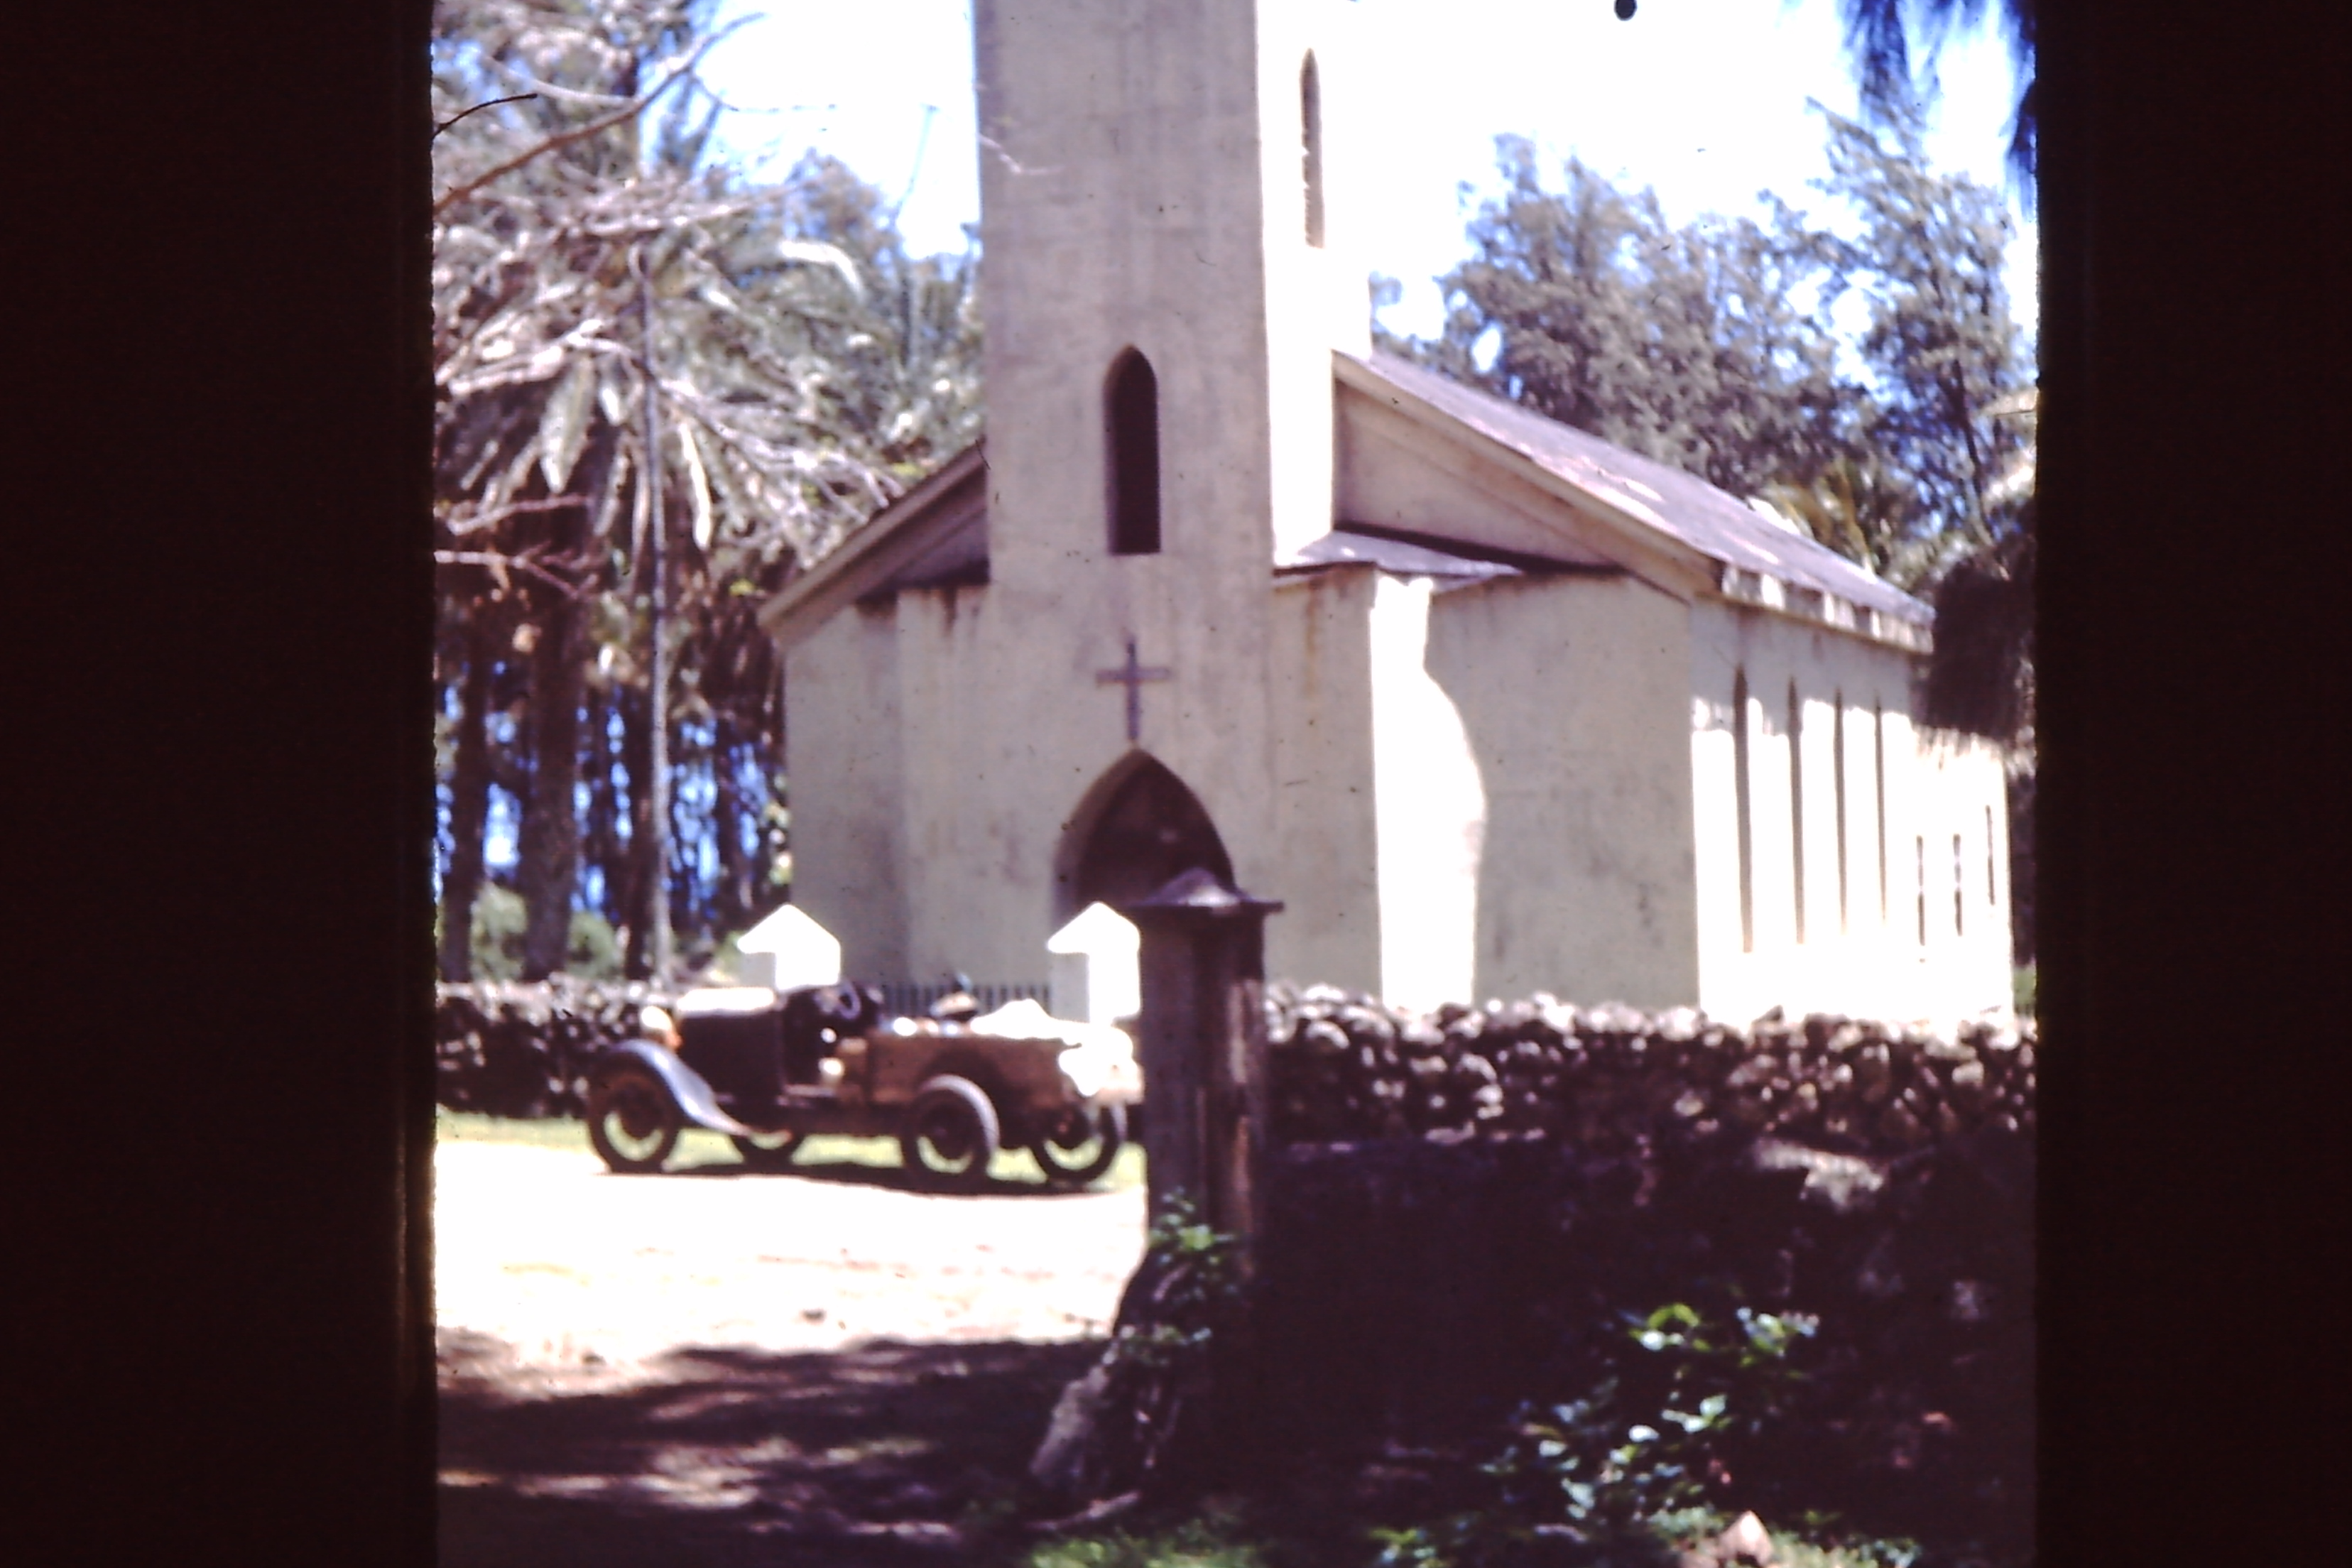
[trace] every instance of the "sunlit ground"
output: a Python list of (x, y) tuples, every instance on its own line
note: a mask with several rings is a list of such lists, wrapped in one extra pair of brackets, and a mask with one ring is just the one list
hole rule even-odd
[(939, 1196), (909, 1189), (891, 1140), (812, 1139), (787, 1173), (753, 1173), (718, 1134), (687, 1133), (664, 1173), (622, 1177), (604, 1171), (577, 1122), (512, 1122), (443, 1111), (436, 1131), (436, 1286), (440, 1366), (443, 1563), (852, 1563), (956, 1561), (975, 1522), (1002, 1516), (1060, 1387), (1090, 1363), (1142, 1245), (1140, 1152), (1129, 1149), (1097, 1187), (1076, 1194), (1047, 1190), (1028, 1154), (1000, 1154), (983, 1193)]
[[(583, 1123), (567, 1119), (535, 1121), (510, 1120), (436, 1108), (436, 1142), (489, 1142), (540, 1147), (591, 1154)], [(813, 1173), (841, 1163), (895, 1171), (901, 1165), (897, 1142), (887, 1138), (814, 1137), (803, 1142), (794, 1163)], [(742, 1163), (724, 1135), (692, 1127), (683, 1131), (669, 1164), (670, 1173)], [(1145, 1179), (1140, 1148), (1131, 1145), (1120, 1152), (1109, 1172), (1088, 1189), (1097, 1192), (1139, 1188)], [(1033, 1157), (1024, 1152), (999, 1151), (991, 1163), (992, 1179), (1008, 1184), (1034, 1184), (1043, 1179)]]

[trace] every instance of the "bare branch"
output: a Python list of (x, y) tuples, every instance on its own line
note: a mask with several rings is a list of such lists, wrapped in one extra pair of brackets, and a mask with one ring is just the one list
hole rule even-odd
[(460, 535), (479, 531), (517, 515), (545, 512), (575, 508), (585, 510), (586, 498), (574, 495), (566, 495), (553, 498), (512, 502), (476, 516), (462, 517), (445, 516), (442, 521), (452, 535)]
[(624, 123), (646, 109), (692, 71), (709, 51), (750, 19), (746, 17), (717, 31), (652, 88), (615, 112), (550, 137), (472, 180), (457, 186), (436, 201), (432, 214), (437, 217), (451, 206), (488, 184), (541, 156)]
[(559, 578), (527, 555), (509, 555), (486, 552), (436, 551), (433, 557), (437, 564), (486, 566), (502, 576), (506, 568), (512, 567), (528, 573), (549, 584), (570, 598), (577, 599), (583, 595), (583, 590)]
[(487, 100), (465, 110), (450, 119), (436, 125), (430, 140), (437, 140), (438, 136), (468, 116), (483, 110), (504, 104), (535, 99), (541, 95), (536, 92), (527, 92)]

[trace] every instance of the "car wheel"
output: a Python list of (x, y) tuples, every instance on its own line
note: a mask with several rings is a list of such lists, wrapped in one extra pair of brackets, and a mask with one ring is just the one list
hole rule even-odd
[(1109, 1168), (1127, 1139), (1123, 1108), (1110, 1103), (1092, 1110), (1074, 1110), (1057, 1125), (1038, 1134), (1029, 1144), (1030, 1151), (1051, 1185), (1082, 1186), (1101, 1177)]
[(604, 1075), (591, 1087), (585, 1108), (590, 1142), (609, 1169), (618, 1173), (636, 1173), (658, 1171), (676, 1147), (684, 1120), (666, 1085), (649, 1068), (626, 1065)]
[(789, 1129), (782, 1131), (751, 1136), (733, 1135), (730, 1140), (746, 1166), (755, 1171), (767, 1172), (780, 1171), (790, 1167), (802, 1140), (799, 1132)]
[(902, 1123), (900, 1144), (905, 1166), (917, 1182), (928, 1187), (974, 1190), (985, 1185), (990, 1162), (999, 1140), (999, 1122), (993, 1107), (983, 1091), (966, 1079), (941, 1076), (925, 1084), (909, 1105)]

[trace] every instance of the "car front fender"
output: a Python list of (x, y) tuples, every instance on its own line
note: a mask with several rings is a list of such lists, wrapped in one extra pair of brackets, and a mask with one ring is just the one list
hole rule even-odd
[(646, 1067), (664, 1083), (688, 1122), (734, 1136), (753, 1136), (756, 1131), (737, 1121), (719, 1107), (709, 1083), (671, 1051), (651, 1041), (636, 1038), (609, 1048), (600, 1063), (600, 1068), (626, 1061)]

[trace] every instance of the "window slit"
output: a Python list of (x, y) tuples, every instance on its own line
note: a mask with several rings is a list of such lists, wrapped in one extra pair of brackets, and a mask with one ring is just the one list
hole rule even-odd
[(1961, 834), (1955, 833), (1952, 839), (1953, 848), (1953, 892), (1956, 937), (1964, 934), (1964, 924), (1965, 884), (1963, 837)]
[(1890, 920), (1886, 783), (1885, 750), (1885, 716), (1882, 703), (1874, 702), (1874, 751), (1875, 808), (1876, 858), (1881, 908), (1881, 924), (1883, 929)]
[(1833, 694), (1834, 707), (1832, 725), (1832, 783), (1840, 927), (1842, 936), (1849, 928), (1849, 878), (1845, 731), (1845, 713), (1842, 690)]
[(1750, 793), (1750, 742), (1748, 685), (1743, 671), (1736, 673), (1733, 692), (1734, 721), (1733, 725), (1739, 899), (1743, 952), (1754, 952), (1751, 805)]
[(1789, 685), (1787, 701), (1791, 826), (1793, 908), (1795, 942), (1801, 945), (1806, 940), (1805, 823), (1803, 799), (1801, 705), (1793, 679)]
[(1105, 395), (1110, 552), (1120, 555), (1152, 554), (1160, 551), (1160, 460), (1156, 377), (1148, 360), (1139, 351), (1129, 349), (1113, 363)]
[(1314, 56), (1310, 51), (1302, 67), (1300, 81), (1302, 117), (1302, 166), (1305, 209), (1305, 235), (1307, 245), (1318, 248), (1324, 246), (1325, 227), (1319, 70)]

